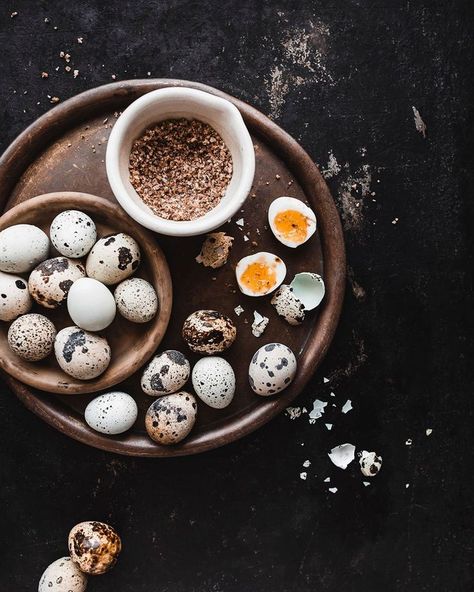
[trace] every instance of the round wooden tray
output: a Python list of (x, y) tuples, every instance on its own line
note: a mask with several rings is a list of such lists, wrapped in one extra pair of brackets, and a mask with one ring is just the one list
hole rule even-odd
[[(213, 88), (189, 81), (158, 79), (115, 83), (85, 92), (59, 105), (37, 120), (11, 144), (0, 160), (0, 206), (6, 210), (39, 194), (64, 190), (86, 192), (114, 200), (106, 175), (104, 161), (108, 135), (118, 113), (134, 100), (148, 91), (169, 86), (185, 86), (199, 89), (227, 98), (239, 108), (253, 138), (256, 149), (256, 174), (252, 192), (239, 215), (221, 228), (236, 238), (227, 266), (217, 270), (205, 269), (194, 261), (202, 242), (202, 237), (183, 238), (157, 237), (157, 241), (165, 253), (173, 280), (174, 296), (172, 316), (160, 349), (173, 348), (189, 353), (181, 338), (182, 322), (192, 311), (202, 308), (216, 309), (230, 316), (238, 327), (238, 340), (224, 355), (234, 367), (237, 379), (236, 395), (230, 406), (223, 410), (215, 410), (199, 403), (197, 424), (188, 438), (177, 446), (159, 446), (149, 439), (144, 429), (144, 414), (152, 399), (140, 392), (139, 371), (116, 387), (134, 395), (139, 407), (139, 417), (133, 429), (123, 436), (109, 437), (93, 432), (84, 422), (83, 410), (94, 395), (65, 396), (49, 394), (35, 390), (7, 376), (7, 384), (26, 406), (49, 424), (71, 437), (93, 446), (118, 453), (139, 456), (173, 456), (197, 453), (229, 443), (257, 429), (285, 408), (301, 391), (313, 374), (326, 352), (336, 329), (342, 304), (345, 284), (345, 255), (342, 231), (337, 211), (329, 191), (316, 166), (296, 141), (261, 113), (248, 105)], [(246, 298), (236, 288), (234, 276), (235, 263), (243, 256), (260, 250), (274, 252), (286, 262), (288, 269), (287, 282), (299, 271), (314, 271), (324, 276), (327, 293), (321, 306), (298, 327), (291, 327), (278, 317), (268, 298)], [(248, 386), (248, 366), (252, 355), (261, 345), (274, 341), (283, 342), (293, 349), (298, 359), (298, 373), (292, 385), (277, 396), (264, 399), (255, 395)], [(283, 194), (306, 200), (317, 213), (319, 232), (299, 249), (288, 249), (276, 240), (266, 226), (267, 209), (272, 200)], [(262, 337), (256, 338), (250, 333), (254, 309), (270, 318), (269, 326)], [(246, 311), (237, 318), (233, 309), (240, 304)], [(244, 221), (243, 229), (234, 223), (240, 216)], [(195, 355), (188, 355), (192, 364), (198, 359)]]

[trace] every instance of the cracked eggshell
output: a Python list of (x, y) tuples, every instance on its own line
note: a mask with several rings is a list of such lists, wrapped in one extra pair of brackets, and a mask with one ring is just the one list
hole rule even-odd
[(128, 320), (135, 323), (146, 323), (155, 317), (158, 309), (158, 296), (153, 286), (145, 280), (140, 278), (130, 278), (120, 283), (116, 288), (114, 294), (116, 305), (121, 315)]
[(286, 275), (286, 266), (282, 259), (272, 253), (264, 252), (260, 252), (247, 256), (241, 259), (237, 264), (235, 272), (236, 278), (240, 291), (244, 294), (249, 296), (258, 297), (264, 296), (274, 291), (283, 281)]
[(33, 313), (23, 315), (16, 319), (11, 325), (8, 331), (8, 344), (13, 352), (23, 359), (34, 362), (44, 359), (50, 354), (53, 349), (56, 334), (56, 330), (54, 324), (49, 319), (42, 315)]
[(73, 322), (81, 328), (90, 331), (101, 331), (110, 325), (114, 320), (116, 313), (116, 306), (114, 297), (108, 288), (102, 283), (92, 278), (84, 277), (74, 282), (69, 291), (67, 298), (67, 306), (69, 314)]
[(382, 464), (382, 457), (378, 455), (374, 452), (369, 452), (364, 450), (360, 453), (360, 457), (359, 462), (362, 474), (367, 477), (373, 477), (380, 471)]
[(289, 324), (294, 326), (299, 325), (305, 320), (305, 309), (303, 304), (295, 295), (291, 286), (290, 285), (282, 284), (272, 297), (271, 303), (277, 311), (278, 315), (284, 318)]
[(111, 349), (106, 339), (98, 335), (91, 333), (85, 331), (76, 326), (71, 326), (63, 329), (57, 334), (54, 346), (55, 355), (59, 365), (64, 372), (77, 379), (82, 380), (89, 380), (97, 377), (103, 373), (107, 368), (110, 362), (111, 356)]
[(124, 233), (117, 233), (101, 238), (93, 247), (88, 256), (86, 264), (87, 275), (107, 285), (117, 284), (132, 275), (138, 267), (141, 259), (140, 249), (136, 241), (131, 237)]
[(200, 354), (211, 355), (216, 353), (220, 353), (229, 348), (235, 340), (237, 332), (236, 328), (230, 318), (216, 311), (210, 310), (198, 310), (190, 315), (183, 324), (182, 335), (184, 340), (192, 351)]
[(221, 409), (227, 407), (231, 402), (234, 396), (236, 383), (235, 374), (230, 364), (223, 358), (213, 356), (200, 359), (195, 365), (192, 372), (192, 382), (194, 390), (200, 399), (209, 406), (216, 409)]
[(192, 394), (183, 391), (165, 396), (159, 398), (154, 401), (147, 411), (145, 419), (145, 427), (150, 438), (160, 444), (167, 445), (175, 444), (183, 440), (190, 432), (195, 424), (197, 413), (197, 405), (196, 400)]
[(10, 275), (6, 273), (0, 272), (0, 321), (11, 321), (19, 316), (28, 312), (32, 306), (32, 300), (27, 287), (27, 284), (23, 278), (14, 275)]
[(39, 228), (35, 226), (27, 224), (17, 224), (9, 227), (0, 232), (0, 270), (9, 273), (23, 273), (31, 271), (39, 263), (47, 259), (49, 252), (49, 240), (47, 235)]
[(297, 368), (297, 363), (293, 352), (286, 345), (279, 343), (270, 343), (261, 347), (254, 355), (249, 366), (249, 380), (252, 390), (257, 394), (263, 396), (268, 396), (279, 392), (285, 389), (293, 381)]
[(66, 210), (57, 215), (53, 220), (50, 227), (50, 236), (52, 244), (61, 255), (72, 258), (85, 257), (89, 252), (95, 243), (97, 238), (96, 226), (91, 218), (86, 214), (77, 210)]
[(142, 389), (147, 395), (154, 396), (161, 396), (173, 393), (180, 390), (188, 380), (190, 375), (190, 364), (186, 357), (180, 352), (175, 350), (166, 350), (153, 358), (146, 367), (142, 375), (141, 384)]
[(85, 277), (85, 270), (82, 264), (77, 261), (61, 256), (41, 262), (31, 273), (28, 282), (28, 288), (30, 293), (37, 303), (47, 308), (54, 309), (61, 305), (67, 298), (69, 290), (75, 281), (81, 278)]
[(115, 435), (123, 433), (130, 429), (136, 421), (138, 413), (138, 408), (134, 399), (127, 393), (118, 391), (114, 391), (99, 396), (93, 399), (87, 406), (85, 410), (85, 421), (91, 428), (98, 432), (110, 435)]
[(71, 559), (77, 564), (82, 572), (92, 575), (98, 575), (103, 574), (110, 570), (115, 564), (121, 551), (121, 539), (115, 530), (110, 526), (104, 523), (95, 521), (87, 521), (78, 524), (73, 527), (69, 534), (68, 541), (68, 546)]
[(40, 580), (38, 588), (38, 592), (85, 592), (87, 585), (87, 576), (82, 572), (77, 564), (73, 562), (70, 557), (62, 557), (49, 565), (43, 573)]
[(276, 199), (271, 203), (268, 212), (269, 225), (275, 237), (283, 244), (291, 248), (295, 248), (305, 243), (316, 232), (316, 216), (313, 210), (301, 201), (295, 198), (283, 196)]
[(325, 285), (321, 276), (315, 273), (309, 272), (302, 272), (297, 274), (296, 274), (290, 285), (296, 298), (301, 302), (306, 312), (316, 308), (321, 302), (325, 294)]

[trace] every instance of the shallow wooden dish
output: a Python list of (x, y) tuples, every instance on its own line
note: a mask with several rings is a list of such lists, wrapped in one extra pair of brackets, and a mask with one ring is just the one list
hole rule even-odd
[[(78, 209), (90, 215), (96, 225), (99, 237), (116, 232), (125, 232), (134, 238), (140, 246), (142, 257), (141, 264), (133, 277), (140, 277), (149, 281), (156, 289), (160, 304), (159, 312), (153, 320), (145, 324), (130, 323), (118, 313), (113, 323), (101, 333), (107, 338), (112, 350), (112, 358), (109, 366), (103, 374), (94, 380), (80, 381), (64, 373), (56, 362), (54, 353), (44, 360), (34, 363), (23, 360), (10, 350), (7, 339), (9, 323), (0, 322), (0, 367), (10, 375), (31, 387), (53, 393), (68, 394), (90, 393), (110, 388), (126, 379), (144, 364), (151, 356), (159, 345), (165, 333), (170, 318), (172, 302), (172, 285), (167, 262), (161, 250), (151, 235), (129, 217), (121, 208), (102, 198), (92, 195), (75, 192), (57, 192), (39, 196), (15, 206), (0, 218), (0, 230), (19, 223), (33, 224), (43, 229), (48, 235), (51, 222), (58, 213), (68, 209)], [(65, 304), (54, 311), (35, 304), (31, 312), (37, 312), (50, 318), (58, 331), (63, 328), (74, 324), (70, 318)], [(59, 255), (52, 250), (51, 256)], [(20, 274), (27, 279), (29, 274)]]
[[(172, 348), (187, 352), (181, 337), (182, 322), (192, 312), (201, 308), (213, 308), (230, 316), (238, 327), (238, 341), (223, 355), (234, 367), (237, 379), (236, 395), (230, 406), (223, 410), (214, 410), (199, 402), (197, 423), (189, 437), (175, 447), (159, 446), (149, 439), (144, 428), (144, 414), (152, 399), (141, 392), (138, 371), (117, 387), (132, 394), (139, 405), (139, 417), (132, 431), (120, 436), (110, 437), (93, 432), (84, 422), (83, 410), (93, 395), (68, 396), (51, 395), (35, 390), (10, 377), (6, 377), (8, 385), (27, 407), (55, 428), (76, 439), (93, 446), (118, 453), (139, 456), (171, 456), (191, 454), (215, 448), (240, 438), (261, 426), (283, 410), (298, 395), (314, 373), (327, 350), (334, 334), (342, 305), (345, 283), (345, 253), (340, 220), (330, 193), (315, 164), (298, 143), (261, 113), (248, 105), (211, 87), (188, 81), (160, 79), (131, 81), (111, 84), (85, 92), (52, 109), (34, 123), (16, 139), (0, 160), (0, 206), (6, 210), (41, 193), (66, 190), (86, 191), (115, 201), (107, 181), (104, 162), (107, 139), (116, 114), (141, 95), (153, 89), (171, 86), (187, 86), (200, 89), (229, 99), (239, 108), (252, 136), (256, 149), (256, 174), (252, 192), (256, 197), (250, 197), (236, 218), (243, 217), (245, 224), (243, 230), (232, 221), (221, 228), (236, 238), (230, 260), (220, 271), (205, 269), (194, 261), (202, 242), (202, 237), (185, 238), (156, 237), (169, 263), (174, 288), (173, 311), (167, 331), (159, 350)], [(326, 287), (326, 296), (321, 306), (299, 327), (291, 327), (279, 318), (267, 298), (254, 299), (242, 296), (236, 288), (234, 273), (235, 264), (241, 257), (260, 250), (275, 252), (287, 263), (289, 281), (298, 271), (315, 271), (324, 276)], [(248, 383), (248, 366), (252, 355), (260, 346), (271, 341), (280, 341), (291, 347), (297, 356), (299, 368), (296, 378), (290, 387), (275, 397), (261, 398), (252, 393)], [(268, 206), (274, 198), (284, 194), (304, 199), (315, 209), (318, 219), (318, 232), (307, 244), (295, 250), (286, 248), (277, 241), (266, 227), (266, 214)], [(271, 322), (260, 340), (252, 336), (250, 328), (254, 309), (269, 317)], [(246, 312), (237, 318), (233, 308), (240, 304)], [(190, 360), (193, 364), (198, 358), (190, 354)], [(248, 241), (243, 240), (244, 233), (250, 237)]]

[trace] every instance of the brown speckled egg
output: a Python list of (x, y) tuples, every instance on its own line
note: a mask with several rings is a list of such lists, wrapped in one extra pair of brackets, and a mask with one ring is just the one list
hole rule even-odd
[(104, 237), (97, 242), (89, 253), (86, 264), (87, 275), (107, 285), (117, 284), (132, 275), (139, 265), (141, 256), (139, 247), (136, 241), (128, 235), (123, 233), (118, 233)]
[(167, 350), (153, 357), (146, 367), (142, 375), (141, 384), (142, 390), (147, 394), (151, 396), (160, 396), (170, 394), (179, 391), (185, 384), (189, 378), (190, 374), (190, 363), (181, 352), (174, 350)]
[(42, 576), (39, 583), (38, 592), (85, 592), (87, 585), (87, 577), (79, 568), (77, 564), (72, 561), (70, 557), (64, 557), (55, 561), (47, 567)]
[(235, 326), (231, 320), (226, 316), (216, 311), (210, 310), (198, 310), (190, 315), (184, 323), (182, 333), (183, 338), (191, 350), (198, 353), (210, 355), (222, 352), (231, 346), (236, 337), (237, 331)]
[(176, 444), (185, 438), (190, 432), (195, 424), (197, 412), (197, 405), (195, 397), (187, 392), (181, 391), (181, 392), (161, 397), (154, 401), (147, 411), (145, 419), (145, 426), (149, 436), (155, 441), (164, 445)]
[(85, 331), (76, 326), (71, 326), (63, 329), (57, 334), (54, 346), (55, 355), (59, 365), (64, 372), (77, 379), (82, 380), (89, 380), (97, 377), (103, 373), (107, 368), (111, 359), (111, 349), (106, 339), (96, 334)]
[(8, 343), (13, 352), (23, 359), (34, 362), (41, 360), (48, 356), (52, 351), (56, 334), (56, 330), (54, 325), (49, 319), (42, 315), (33, 313), (24, 315), (15, 320), (11, 325), (8, 331)]
[(32, 300), (27, 288), (27, 284), (25, 280), (18, 276), (12, 275), (6, 273), (0, 272), (0, 321), (11, 321), (21, 315), (28, 312), (31, 308), (32, 304)]
[(73, 283), (78, 279), (85, 277), (85, 270), (83, 265), (77, 261), (62, 256), (46, 260), (40, 264), (31, 272), (28, 283), (29, 292), (39, 304), (47, 308), (56, 308), (66, 301), (69, 290)]
[(130, 278), (120, 283), (116, 288), (114, 294), (116, 305), (121, 315), (128, 320), (135, 323), (145, 323), (154, 318), (158, 309), (158, 298), (155, 290), (149, 282), (140, 278)]
[(103, 574), (110, 570), (115, 564), (121, 549), (121, 541), (119, 536), (115, 530), (110, 526), (104, 523), (95, 521), (88, 521), (77, 524), (70, 532), (68, 540), (68, 547), (71, 558), (79, 567), (82, 572), (93, 575), (98, 575)]

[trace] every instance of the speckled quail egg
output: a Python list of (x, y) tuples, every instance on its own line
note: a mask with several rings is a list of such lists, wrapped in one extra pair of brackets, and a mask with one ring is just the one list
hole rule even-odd
[(5, 272), (14, 273), (23, 273), (28, 272), (34, 268), (38, 263), (44, 260), (48, 257), (49, 249), (49, 240), (46, 234), (39, 228), (35, 226), (27, 224), (19, 224), (7, 228), (0, 232), (0, 270)]
[(213, 356), (200, 359), (195, 365), (192, 372), (192, 381), (193, 387), (196, 393), (201, 400), (212, 408), (221, 409), (227, 407), (231, 402), (234, 396), (236, 383), (235, 374), (230, 364), (223, 358)]
[(268, 396), (279, 392), (286, 388), (292, 381), (296, 373), (297, 365), (296, 359), (290, 348), (283, 344), (279, 343), (270, 343), (263, 346), (254, 354), (249, 367), (249, 380), (252, 390), (257, 394), (263, 396)]
[(261, 252), (242, 258), (238, 263), (235, 271), (237, 281), (239, 288), (245, 295), (258, 297), (266, 295), (274, 291), (283, 281), (286, 275), (286, 268), (285, 264), (280, 258), (273, 254), (266, 252)]
[(290, 285), (282, 284), (275, 293), (272, 298), (271, 303), (275, 308), (279, 316), (283, 317), (289, 324), (295, 326), (300, 324), (304, 321), (305, 315), (305, 310), (303, 304), (298, 299), (293, 292), (293, 290)]
[(290, 285), (283, 284), (277, 291), (272, 298), (271, 303), (275, 308), (278, 314), (286, 320), (291, 325), (299, 325), (304, 321), (306, 312), (314, 309), (320, 304), (325, 294), (325, 285), (323, 279), (318, 274), (307, 272), (296, 274)]
[(20, 357), (28, 361), (38, 361), (43, 359), (49, 355), (53, 349), (56, 333), (55, 325), (47, 318), (40, 314), (31, 313), (23, 315), (16, 319), (11, 325), (8, 331), (8, 343), (12, 351)]
[(82, 264), (74, 260), (62, 256), (50, 259), (39, 264), (31, 273), (28, 282), (28, 288), (30, 293), (39, 304), (47, 308), (56, 308), (62, 304), (67, 298), (69, 290), (75, 281), (85, 276), (85, 270)]
[(190, 363), (181, 352), (174, 350), (166, 350), (153, 358), (146, 367), (142, 375), (141, 384), (142, 389), (147, 395), (156, 396), (160, 396), (170, 394), (180, 390), (189, 379), (190, 371)]
[(114, 320), (116, 313), (116, 306), (114, 297), (108, 288), (102, 283), (92, 278), (85, 277), (76, 280), (70, 289), (67, 298), (67, 306), (69, 314), (73, 322), (81, 328), (90, 331), (101, 331), (110, 325)]
[(367, 477), (372, 477), (376, 475), (380, 470), (382, 465), (382, 457), (378, 455), (374, 452), (370, 452), (363, 450), (359, 455), (359, 462), (362, 474)]
[(77, 379), (82, 380), (89, 380), (97, 377), (103, 373), (107, 368), (110, 362), (111, 356), (111, 349), (106, 339), (98, 335), (91, 333), (85, 331), (76, 326), (70, 326), (59, 331), (56, 337), (54, 347), (55, 355), (59, 365), (64, 372)]
[(72, 258), (77, 258), (86, 256), (96, 242), (97, 236), (96, 227), (92, 219), (86, 214), (77, 210), (68, 210), (60, 213), (53, 220), (50, 227), (50, 236), (52, 244), (61, 255)]
[(110, 526), (104, 523), (95, 521), (86, 521), (78, 524), (71, 529), (68, 539), (68, 546), (71, 558), (79, 567), (82, 572), (92, 575), (98, 575), (103, 574), (110, 570), (116, 563), (121, 550), (121, 541), (119, 536), (115, 530)]
[(116, 288), (114, 294), (116, 305), (121, 315), (128, 320), (135, 323), (144, 323), (149, 321), (155, 316), (158, 309), (158, 298), (154, 288), (150, 283), (143, 279), (139, 278), (130, 278), (120, 283)]
[(94, 246), (90, 252), (87, 259), (86, 266), (87, 275), (105, 284), (110, 285), (116, 284), (126, 279), (138, 268), (141, 256), (139, 247), (136, 241), (128, 235), (123, 233), (117, 233), (101, 238)]
[(216, 311), (210, 310), (200, 310), (191, 314), (184, 323), (182, 333), (183, 338), (191, 350), (197, 353), (211, 355), (216, 353), (220, 353), (230, 347), (235, 340), (237, 333), (236, 327), (228, 317)]
[(184, 439), (190, 432), (195, 424), (197, 413), (197, 405), (196, 400), (192, 394), (183, 391), (164, 396), (157, 399), (153, 402), (147, 411), (145, 419), (145, 425), (148, 435), (155, 441), (161, 444), (166, 445), (176, 444)]
[(138, 413), (137, 405), (135, 401), (129, 394), (123, 392), (115, 391), (100, 395), (92, 400), (87, 406), (85, 410), (85, 421), (91, 428), (98, 432), (111, 435), (121, 434), (130, 429), (136, 421)]
[(41, 577), (38, 588), (38, 592), (85, 592), (87, 585), (87, 576), (82, 572), (77, 564), (72, 561), (70, 557), (64, 557), (55, 561), (48, 566)]
[(316, 232), (316, 217), (314, 212), (305, 204), (296, 198), (283, 196), (276, 199), (271, 203), (268, 212), (268, 218), (270, 227), (274, 235), (280, 242), (289, 247), (295, 248), (305, 243)]
[(10, 321), (27, 312), (32, 308), (32, 300), (27, 288), (27, 284), (25, 280), (18, 276), (10, 275), (6, 273), (0, 272), (0, 321)]

